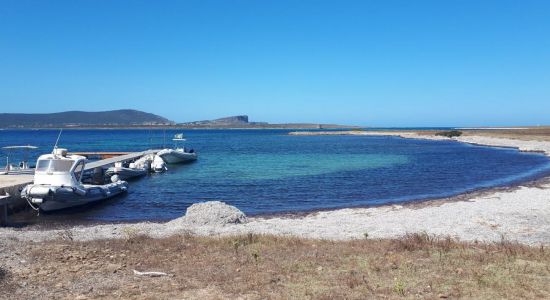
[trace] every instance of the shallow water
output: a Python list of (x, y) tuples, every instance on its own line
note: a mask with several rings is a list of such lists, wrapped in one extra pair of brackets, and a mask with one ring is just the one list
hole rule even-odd
[[(76, 220), (115, 221), (163, 220), (181, 216), (190, 204), (210, 200), (221, 200), (236, 206), (248, 214), (258, 214), (305, 211), (332, 208), (364, 206), (451, 196), (482, 188), (501, 186), (550, 174), (550, 160), (542, 154), (523, 153), (510, 149), (469, 145), (450, 141), (411, 140), (396, 137), (336, 136), (288, 136), (285, 130), (192, 130), (184, 132), (188, 139), (186, 146), (194, 148), (199, 153), (199, 161), (186, 165), (170, 165), (167, 173), (151, 175), (131, 182), (128, 194), (90, 207), (40, 216), (40, 220), (59, 220), (61, 217)], [(64, 130), (59, 145), (73, 151), (136, 151), (164, 146), (164, 130)], [(41, 147), (38, 151), (31, 153), (31, 160), (35, 161), (38, 154), (50, 152), (58, 133), (54, 130), (2, 130), (0, 134), (0, 146), (29, 144)], [(179, 131), (167, 131), (166, 140)]]

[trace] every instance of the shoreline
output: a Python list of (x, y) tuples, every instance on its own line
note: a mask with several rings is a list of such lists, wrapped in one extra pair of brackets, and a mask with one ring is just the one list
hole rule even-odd
[[(251, 125), (252, 126), (230, 126), (226, 127), (222, 126), (202, 127), (201, 126), (191, 127), (172, 125), (144, 126), (112, 127), (92, 126), (88, 127), (84, 126), (76, 127), (6, 127), (0, 128), (0, 130), (61, 130), (59, 129), (68, 130), (250, 130), (318, 130), (357, 130), (362, 129), (365, 127), (350, 125), (317, 124), (304, 124), (303, 127), (299, 125), (287, 127), (283, 125), (279, 126), (271, 124), (275, 126), (268, 126), (264, 127)], [(315, 125), (321, 125), (320, 128)]]
[[(533, 178), (514, 180), (508, 183), (496, 186), (475, 188), (468, 191), (449, 196), (433, 197), (421, 198), (380, 204), (362, 205), (342, 207), (322, 208), (301, 211), (273, 212), (251, 214), (247, 214), (248, 218), (259, 219), (282, 218), (290, 218), (297, 219), (310, 216), (322, 212), (328, 212), (345, 209), (363, 209), (387, 207), (402, 207), (416, 209), (431, 206), (437, 206), (443, 203), (449, 203), (459, 201), (467, 201), (472, 198), (485, 196), (500, 192), (513, 192), (522, 187), (530, 187), (541, 188), (545, 185), (550, 183), (550, 175), (536, 176)], [(24, 218), (16, 218), (21, 222), (16, 226), (9, 226), (8, 228), (43, 231), (52, 230), (61, 230), (78, 226), (86, 227), (108, 225), (128, 225), (144, 223), (161, 224), (169, 222), (175, 219), (128, 220), (115, 220), (111, 221), (101, 220), (91, 220), (69, 219), (65, 221), (53, 222), (49, 220), (41, 222), (31, 223), (26, 223)], [(525, 152), (544, 153), (537, 151), (521, 151)], [(505, 148), (518, 149), (514, 147), (501, 147)], [(478, 145), (480, 146), (493, 147), (486, 145)]]
[[(446, 197), (438, 197), (408, 200), (402, 202), (344, 207), (330, 208), (321, 208), (304, 211), (296, 211), (253, 214), (247, 214), (248, 219), (264, 219), (281, 218), (298, 219), (314, 215), (319, 213), (328, 212), (346, 209), (363, 209), (382, 208), (386, 207), (393, 208), (402, 208), (419, 209), (432, 206), (438, 206), (445, 203), (449, 203), (461, 201), (468, 201), (473, 198), (487, 196), (498, 192), (507, 193), (512, 193), (522, 187), (528, 187), (541, 188), (545, 185), (550, 183), (550, 175), (541, 177), (499, 186), (480, 188)], [(118, 220), (112, 221), (71, 219), (63, 222), (53, 222), (47, 221), (6, 227), (23, 231), (30, 230), (40, 231), (57, 230), (64, 230), (76, 227), (86, 227), (110, 225), (129, 225), (146, 223), (161, 225), (176, 219), (129, 220)]]
[[(206, 225), (188, 224), (183, 216), (167, 222), (143, 222), (74, 226), (60, 229), (0, 228), (0, 238), (27, 241), (37, 241), (54, 240), (69, 234), (73, 240), (90, 240), (116, 238), (123, 238), (134, 234), (145, 235), (156, 238), (160, 238), (178, 234), (195, 234), (203, 236), (229, 236), (253, 233), (304, 238), (336, 240), (348, 240), (361, 239), (367, 233), (372, 238), (396, 238), (409, 233), (422, 232), (436, 236), (449, 236), (456, 240), (471, 241), (496, 242), (505, 239), (529, 245), (550, 245), (550, 204), (547, 200), (550, 193), (550, 175), (509, 186), (496, 187), (478, 190), (449, 197), (368, 207), (331, 209), (300, 213), (288, 213), (266, 216), (252, 216), (245, 224)], [(452, 140), (485, 146), (512, 147), (524, 151), (540, 151), (549, 157), (550, 149), (550, 141), (527, 141), (475, 136), (466, 136)], [(438, 140), (450, 140), (445, 138), (408, 132), (356, 132), (343, 134), (399, 136), (403, 138), (414, 138)], [(313, 132), (317, 136), (323, 132)], [(331, 130), (330, 135), (337, 134)], [(307, 132), (303, 135), (313, 135)]]
[[(266, 219), (279, 217), (294, 218), (300, 218), (305, 217), (322, 212), (327, 212), (345, 209), (364, 209), (386, 207), (393, 207), (397, 206), (401, 207), (417, 209), (429, 206), (437, 206), (440, 204), (461, 201), (467, 201), (473, 198), (486, 196), (498, 192), (513, 192), (522, 187), (528, 187), (541, 188), (545, 185), (550, 183), (550, 175), (546, 175), (532, 179), (515, 181), (511, 183), (498, 186), (479, 188), (447, 197), (434, 197), (418, 199), (407, 200), (400, 202), (387, 203), (383, 204), (363, 205), (347, 207), (331, 208), (322, 208), (305, 211), (268, 213), (248, 215), (251, 218), (257, 218)], [(158, 223), (167, 222), (164, 220), (159, 220)]]
[(431, 134), (432, 131), (428, 131), (420, 133), (422, 131), (400, 131), (386, 131), (350, 130), (348, 131), (301, 131), (289, 132), (288, 135), (299, 136), (311, 136), (334, 135), (368, 136), (391, 136), (409, 139), (419, 139), (439, 141), (455, 141), (474, 145), (504, 148), (515, 148), (522, 152), (534, 152), (543, 153), (550, 157), (550, 142), (537, 140), (522, 140), (498, 137), (475, 135), (464, 135), (457, 137), (450, 138)]

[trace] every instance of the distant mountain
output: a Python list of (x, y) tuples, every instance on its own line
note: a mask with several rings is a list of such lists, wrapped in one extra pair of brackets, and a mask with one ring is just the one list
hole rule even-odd
[(216, 119), (210, 122), (214, 123), (218, 123), (235, 124), (247, 124), (249, 123), (249, 119), (247, 115), (241, 115), (237, 116), (234, 116)]
[(208, 120), (196, 121), (177, 124), (180, 126), (189, 126), (187, 127), (204, 126), (212, 127), (217, 126), (240, 126), (238, 125), (246, 126), (251, 124), (247, 115), (239, 115), (235, 116), (226, 117), (212, 120)]
[(247, 115), (239, 115), (210, 120), (196, 121), (176, 124), (178, 127), (187, 128), (232, 128), (239, 129), (237, 128), (266, 129), (270, 128), (279, 129), (326, 129), (349, 128), (358, 128), (355, 126), (327, 124), (305, 123), (291, 123), (273, 124), (265, 122), (249, 122), (249, 119)]
[(95, 112), (71, 111), (55, 113), (33, 114), (5, 113), (0, 113), (0, 127), (6, 128), (29, 127), (82, 127), (97, 126), (101, 127), (118, 126), (160, 125), (173, 125), (174, 122), (157, 115), (140, 111), (127, 109), (119, 110)]

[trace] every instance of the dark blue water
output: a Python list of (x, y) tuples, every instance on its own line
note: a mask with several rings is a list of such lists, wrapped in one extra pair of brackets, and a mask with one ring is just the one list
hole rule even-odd
[[(209, 200), (221, 200), (236, 206), (249, 214), (258, 214), (307, 211), (321, 209), (375, 205), (450, 196), (482, 188), (500, 186), (550, 175), (550, 160), (541, 154), (523, 153), (511, 149), (476, 146), (447, 141), (412, 140), (392, 137), (340, 136), (288, 136), (285, 130), (192, 130), (184, 132), (188, 139), (186, 146), (194, 148), (199, 154), (199, 160), (194, 164), (169, 166), (168, 173), (151, 175), (130, 183), (128, 194), (85, 209), (58, 213), (52, 217), (59, 218), (60, 214), (79, 219), (111, 221), (120, 220), (163, 220), (181, 216), (190, 204)], [(73, 151), (136, 151), (163, 146), (163, 130), (64, 130), (59, 145)], [(29, 144), (41, 147), (39, 151), (31, 153), (32, 161), (41, 153), (50, 152), (58, 133), (54, 130), (2, 130), (0, 134), (0, 146)], [(167, 140), (174, 134), (181, 131), (167, 131)]]

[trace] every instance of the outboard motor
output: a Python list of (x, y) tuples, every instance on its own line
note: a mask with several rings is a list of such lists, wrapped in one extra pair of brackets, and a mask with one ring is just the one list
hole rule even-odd
[(155, 155), (151, 164), (151, 168), (157, 173), (166, 171), (167, 169), (166, 165), (163, 159), (159, 156)]
[(120, 181), (120, 179), (118, 175), (116, 174), (112, 176), (111, 177), (111, 182), (115, 183)]

